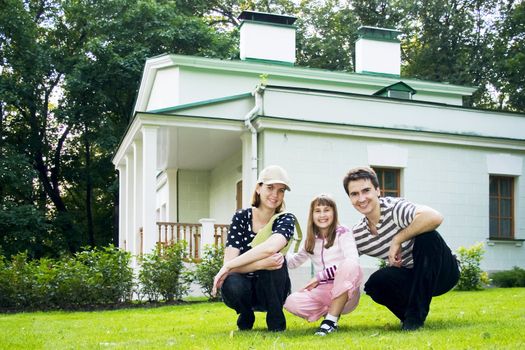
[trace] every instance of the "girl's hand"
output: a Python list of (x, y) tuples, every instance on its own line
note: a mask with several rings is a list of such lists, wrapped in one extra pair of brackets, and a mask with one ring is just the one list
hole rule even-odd
[(319, 285), (319, 282), (315, 276), (314, 278), (308, 282), (308, 283), (303, 289), (303, 290), (307, 290), (309, 291), (315, 288)]
[(219, 271), (214, 278), (214, 281), (212, 291), (212, 296), (215, 297), (217, 293), (218, 288), (220, 288), (228, 275), (230, 269), (227, 267), (223, 265)]

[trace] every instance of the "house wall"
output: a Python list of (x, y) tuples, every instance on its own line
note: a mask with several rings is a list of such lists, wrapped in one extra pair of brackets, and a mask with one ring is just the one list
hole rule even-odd
[[(255, 74), (247, 72), (230, 72), (225, 73), (204, 70), (181, 68), (180, 70), (178, 86), (185, 86), (180, 90), (179, 99), (179, 103), (183, 104), (234, 95), (253, 91), (257, 84), (261, 82), (260, 76), (264, 71)], [(329, 83), (317, 80), (309, 80), (297, 78), (274, 75), (270, 74), (267, 78), (266, 84), (281, 86), (290, 86), (309, 89), (332, 90), (349, 93), (372, 95), (376, 90), (362, 86), (346, 83)], [(430, 94), (422, 92), (415, 95), (414, 99), (458, 105), (462, 104), (461, 98), (446, 96), (438, 94)], [(167, 99), (162, 104), (164, 108), (176, 105), (171, 100)], [(202, 89), (204, 85), (207, 89)]]
[(210, 179), (210, 171), (188, 170), (180, 169), (178, 176), (179, 184), (178, 188), (179, 194), (179, 222), (186, 223), (198, 223), (200, 218), (209, 218), (209, 199), (210, 187), (209, 183)]
[[(514, 244), (496, 242), (493, 246), (487, 244), (489, 233), (489, 167), (487, 163), (496, 152), (491, 149), (407, 141), (396, 141), (291, 131), (266, 130), (260, 134), (259, 145), (260, 169), (269, 164), (279, 164), (288, 170), (292, 183), (292, 191), (286, 194), (285, 200), (289, 211), (295, 213), (304, 227), (310, 200), (316, 195), (323, 192), (332, 194), (338, 203), (340, 222), (351, 227), (361, 217), (351, 205), (342, 186), (342, 180), (348, 169), (362, 165), (377, 165), (377, 149), (383, 149), (387, 152), (398, 149), (405, 155), (406, 166), (400, 166), (403, 162), (397, 157), (391, 157), (393, 166), (402, 168), (402, 195), (413, 202), (431, 206), (442, 213), (445, 219), (439, 230), (453, 251), (461, 246), (470, 246), (478, 242), (485, 242), (486, 251), (481, 267), (486, 270), (509, 269), (513, 266), (525, 266), (525, 247)], [(521, 173), (515, 183), (515, 239), (525, 239), (525, 219), (523, 205), (525, 201), (525, 184), (523, 180), (525, 155), (517, 151), (508, 151), (503, 156), (521, 164)], [(364, 268), (373, 268), (377, 266), (377, 259), (361, 257)], [(385, 167), (389, 157), (384, 157), (380, 165)]]
[(223, 162), (217, 167), (210, 172), (210, 188), (209, 192), (210, 198), (210, 207), (209, 209), (210, 217), (215, 219), (217, 224), (229, 224), (236, 207), (236, 185), (238, 181), (242, 179), (241, 166), (242, 168), (242, 158), (241, 149), (239, 151)]
[(159, 69), (156, 73), (155, 78), (148, 101), (147, 108), (146, 110), (152, 110), (162, 108), (168, 106), (173, 106), (180, 103), (180, 99), (179, 97), (181, 85), (177, 84), (179, 80), (179, 67), (167, 67), (169, 68)]

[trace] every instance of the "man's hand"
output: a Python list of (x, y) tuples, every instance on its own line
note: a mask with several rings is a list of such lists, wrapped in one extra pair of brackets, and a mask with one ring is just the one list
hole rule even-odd
[(217, 294), (217, 291), (222, 285), (224, 281), (228, 275), (230, 269), (227, 267), (223, 265), (219, 271), (214, 278), (213, 288), (212, 289), (212, 295), (214, 298)]
[(303, 290), (307, 290), (309, 291), (317, 287), (319, 283), (319, 282), (316, 277), (313, 277), (308, 283), (303, 289)]
[(394, 238), (391, 242), (391, 244), (389, 250), (388, 257), (390, 266), (399, 267), (401, 267), (402, 260), (402, 256), (401, 243), (398, 243), (395, 236)]

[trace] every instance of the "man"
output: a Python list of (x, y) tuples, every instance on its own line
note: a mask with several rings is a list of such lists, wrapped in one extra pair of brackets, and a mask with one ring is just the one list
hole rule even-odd
[(459, 278), (458, 262), (436, 229), (441, 223), (443, 219), (442, 215), (432, 208), (413, 204), (401, 198), (381, 197), (377, 176), (373, 169), (364, 166), (350, 170), (343, 180), (344, 187), (355, 209), (366, 216), (352, 228), (359, 253), (383, 259), (390, 265), (373, 273), (365, 284), (364, 290), (375, 302), (384, 305), (401, 320), (403, 330), (409, 331), (416, 330), (422, 327), (428, 314), (432, 297), (444, 294), (455, 286)]

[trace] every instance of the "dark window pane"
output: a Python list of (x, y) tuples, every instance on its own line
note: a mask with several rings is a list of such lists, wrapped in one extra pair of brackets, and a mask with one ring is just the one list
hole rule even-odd
[(394, 197), (398, 196), (398, 193), (397, 192), (385, 191), (384, 194), (385, 198), (387, 196)]
[(507, 178), (505, 179), (501, 179), (500, 184), (500, 195), (502, 196), (509, 197), (511, 196), (512, 188), (511, 179)]
[(397, 177), (395, 172), (393, 171), (385, 171), (384, 182), (384, 188), (387, 189), (397, 189)]
[(508, 219), (504, 219), (500, 221), (500, 229), (501, 237), (504, 238), (512, 238), (511, 233), (511, 220)]
[(497, 237), (498, 235), (498, 220), (495, 218), (491, 218), (490, 221), (490, 226), (489, 230), (491, 238), (492, 237)]
[(507, 218), (511, 217), (511, 200), (509, 199), (504, 199), (500, 200), (500, 213), (499, 213), (501, 217), (507, 217)]
[(497, 198), (490, 198), (490, 202), (489, 206), (490, 210), (490, 217), (495, 217), (499, 216), (498, 207), (498, 202)]
[(493, 196), (499, 195), (498, 194), (498, 179), (494, 177), (491, 176), (489, 180), (490, 185), (489, 186), (490, 195)]

